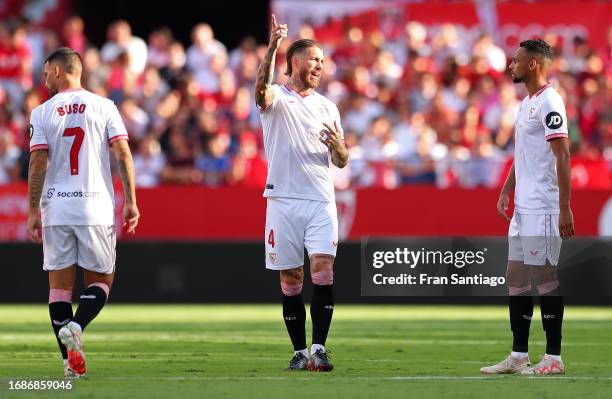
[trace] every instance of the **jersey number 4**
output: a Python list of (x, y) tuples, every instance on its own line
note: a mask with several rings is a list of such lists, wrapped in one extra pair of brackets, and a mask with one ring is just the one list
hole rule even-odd
[(70, 167), (71, 175), (79, 175), (79, 154), (84, 138), (85, 133), (82, 128), (78, 127), (64, 129), (63, 137), (69, 137), (74, 136), (74, 140), (70, 149)]
[(268, 238), (268, 243), (273, 249), (275, 246), (274, 232), (273, 229), (271, 229)]

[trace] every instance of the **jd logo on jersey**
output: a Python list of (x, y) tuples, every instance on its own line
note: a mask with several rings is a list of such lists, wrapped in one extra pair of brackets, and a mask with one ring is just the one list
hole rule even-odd
[(546, 117), (545, 122), (547, 127), (551, 129), (557, 129), (561, 127), (563, 123), (563, 120), (561, 116), (558, 112), (551, 112), (546, 115)]

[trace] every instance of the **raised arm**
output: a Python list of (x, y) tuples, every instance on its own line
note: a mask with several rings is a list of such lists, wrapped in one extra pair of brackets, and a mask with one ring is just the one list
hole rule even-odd
[(271, 36), (267, 52), (264, 57), (259, 66), (257, 74), (257, 78), (255, 86), (255, 97), (257, 106), (262, 110), (264, 110), (272, 104), (274, 99), (274, 92), (272, 89), (272, 83), (274, 72), (274, 67), (277, 50), (283, 38), (287, 37), (287, 25), (285, 24), (277, 25), (275, 15), (272, 15), (271, 30)]
[(574, 235), (574, 226), (573, 215), (570, 207), (571, 185), (571, 171), (570, 158), (569, 141), (567, 137), (559, 137), (549, 140), (552, 151), (556, 158), (556, 165), (559, 190), (559, 206), (560, 210), (559, 221), (559, 227), (561, 238), (568, 238)]
[(124, 190), (125, 202), (123, 214), (124, 218), (124, 226), (127, 226), (127, 234), (135, 234), (135, 229), (138, 223), (140, 215), (136, 204), (135, 181), (135, 172), (133, 160), (127, 140), (118, 140), (112, 143), (112, 147), (118, 163), (119, 171)]
[(40, 201), (45, 178), (48, 158), (48, 150), (33, 150), (30, 156), (28, 175), (28, 185), (29, 207), (27, 231), (31, 238), (38, 243), (42, 243), (42, 227), (39, 212)]

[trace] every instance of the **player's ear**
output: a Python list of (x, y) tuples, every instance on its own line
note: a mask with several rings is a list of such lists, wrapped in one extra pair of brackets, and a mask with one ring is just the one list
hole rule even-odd
[(529, 66), (528, 66), (531, 71), (535, 70), (537, 65), (537, 62), (535, 58), (531, 58), (529, 62)]
[(60, 65), (55, 65), (53, 69), (54, 74), (56, 78), (59, 78), (61, 70), (59, 66)]

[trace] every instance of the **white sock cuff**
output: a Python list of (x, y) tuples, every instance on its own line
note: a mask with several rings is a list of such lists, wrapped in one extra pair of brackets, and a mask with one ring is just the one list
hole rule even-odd
[(312, 344), (311, 349), (311, 354), (315, 353), (315, 351), (320, 350), (324, 351), (325, 353), (325, 347), (323, 345), (317, 344)]
[(519, 359), (523, 358), (528, 357), (528, 352), (518, 352), (512, 351), (511, 354), (512, 357), (518, 359)]

